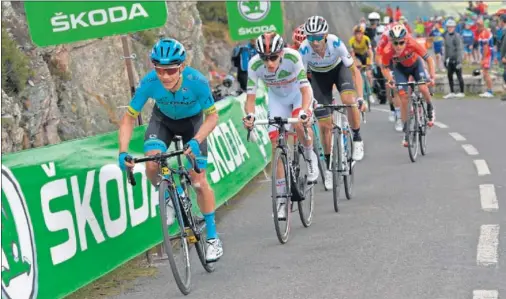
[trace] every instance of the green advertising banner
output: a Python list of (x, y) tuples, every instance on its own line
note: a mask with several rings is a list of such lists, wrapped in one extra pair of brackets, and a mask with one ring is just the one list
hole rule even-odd
[[(56, 299), (61, 298), (102, 276), (162, 241), (157, 193), (144, 174), (145, 164), (137, 164), (134, 171), (138, 183), (135, 188), (128, 184), (126, 174), (120, 170), (117, 164), (118, 149), (117, 132), (6, 155), (2, 156), (2, 194), (1, 199), (2, 215), (2, 298), (21, 299)], [(220, 119), (219, 125), (208, 138), (209, 149), (207, 175), (216, 197), (218, 207), (235, 195), (268, 164), (271, 158), (271, 147), (266, 127), (258, 127), (256, 142), (246, 142), (247, 133), (242, 124), (244, 93), (240, 99), (230, 98), (217, 102)], [(143, 141), (146, 125), (134, 129), (129, 152), (135, 156), (143, 156)], [(261, 118), (267, 117), (266, 95), (260, 95), (257, 101), (257, 115)], [(194, 198), (194, 206), (198, 209)]]
[(25, 1), (24, 3), (29, 30), (34, 43), (39, 47), (68, 43), (144, 30), (163, 26), (167, 18), (167, 10), (165, 1), (139, 1), (135, 2), (123, 1)]
[(229, 30), (232, 40), (239, 41), (256, 38), (261, 34), (265, 32), (272, 31), (282, 34), (284, 29), (283, 22), (284, 21), (281, 1), (227, 1), (226, 4)]

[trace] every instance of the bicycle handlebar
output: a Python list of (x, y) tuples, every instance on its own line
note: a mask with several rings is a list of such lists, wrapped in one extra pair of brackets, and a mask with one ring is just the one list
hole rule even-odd
[(330, 108), (339, 112), (345, 108), (350, 108), (359, 106), (356, 104), (319, 104), (315, 106), (317, 107), (315, 108)]
[[(291, 124), (298, 123), (300, 122), (299, 118), (284, 118), (276, 116), (277, 117), (266, 119), (255, 120), (254, 125), (278, 125)], [(308, 134), (307, 129), (304, 125), (303, 127), (304, 129), (304, 133), (306, 140), (311, 140), (310, 136)], [(252, 129), (248, 129), (247, 137), (247, 141), (251, 140), (250, 139), (250, 136)]]
[(410, 82), (400, 83), (394, 83), (398, 86), (416, 86), (426, 84), (430, 82), (422, 81), (408, 81)]
[[(186, 144), (185, 149), (181, 150), (177, 150), (167, 153), (159, 153), (155, 155), (137, 158), (126, 157), (125, 159), (127, 162), (140, 163), (144, 162), (153, 161), (159, 162), (166, 159), (176, 156), (182, 155), (188, 146)], [(128, 181), (132, 186), (136, 186), (136, 181), (134, 177), (132, 169), (128, 168), (127, 171)], [(192, 165), (192, 169), (194, 169), (196, 173), (202, 173), (196, 162), (196, 159), (192, 157), (189, 157), (190, 162)]]

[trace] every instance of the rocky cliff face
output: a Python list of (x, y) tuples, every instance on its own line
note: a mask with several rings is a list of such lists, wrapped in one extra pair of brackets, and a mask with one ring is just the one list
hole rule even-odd
[[(28, 31), (23, 2), (2, 2), (2, 22), (9, 35), (29, 58), (30, 66), (34, 74), (22, 92), (9, 95), (2, 89), (2, 153), (11, 152), (116, 130), (119, 120), (130, 100), (130, 89), (124, 60), (119, 59), (123, 54), (121, 37), (109, 37), (70, 44), (43, 48), (39, 48), (32, 44)], [(165, 26), (155, 31), (154, 37), (171, 36), (181, 41), (188, 50), (192, 66), (207, 73), (208, 69), (218, 69), (225, 72), (231, 69), (230, 60), (232, 45), (222, 40), (205, 41), (202, 31), (202, 22), (194, 0), (182, 2), (167, 2), (169, 18)], [(358, 4), (347, 2), (303, 2), (287, 1), (284, 5), (286, 23), (285, 34), (287, 41), (291, 42), (291, 31), (313, 14), (323, 15), (330, 23), (331, 27), (330, 31), (337, 34), (346, 41), (350, 35), (352, 26), (362, 17)], [(132, 52), (137, 55), (134, 65), (135, 82), (147, 72), (150, 68), (148, 43), (144, 42), (141, 34), (130, 34), (127, 39)], [(147, 120), (152, 109), (146, 108), (143, 113), (143, 120)]]
[[(121, 37), (110, 37), (71, 44), (43, 48), (39, 48), (32, 44), (28, 31), (24, 9), (22, 2), (2, 2), (2, 18), (3, 26), (28, 57), (34, 76), (29, 78), (27, 86), (21, 93), (9, 95), (2, 89), (2, 153), (16, 151), (110, 131), (117, 129), (118, 122), (125, 109), (120, 107), (127, 105), (130, 99), (130, 90), (124, 60), (119, 59), (123, 54)], [(189, 54), (191, 64), (198, 68), (204, 67), (204, 41), (201, 29), (201, 21), (195, 2), (167, 2), (169, 18), (165, 26), (155, 31), (154, 36), (173, 36), (185, 44)], [(134, 62), (134, 74), (136, 83), (149, 69), (149, 47), (141, 43), (139, 34), (128, 35), (128, 42), (131, 49), (138, 57)], [(145, 109), (144, 120), (148, 117), (150, 109)]]
[(347, 43), (352, 33), (352, 29), (364, 15), (360, 10), (360, 2), (326, 2), (306, 1), (302, 2), (296, 1), (283, 1), (285, 18), (285, 38), (291, 42), (291, 35), (294, 29), (301, 24), (303, 24), (311, 15), (319, 15), (325, 18), (330, 25), (329, 30), (330, 33), (335, 34)]

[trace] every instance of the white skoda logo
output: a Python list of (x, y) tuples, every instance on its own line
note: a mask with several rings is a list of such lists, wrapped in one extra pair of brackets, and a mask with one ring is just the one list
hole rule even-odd
[(1, 214), (2, 224), (2, 241), (1, 272), (2, 276), (1, 293), (1, 298), (18, 299), (32, 299), (37, 297), (37, 277), (38, 273), (37, 268), (35, 244), (33, 234), (33, 229), (28, 212), (25, 198), (18, 182), (10, 170), (2, 164), (1, 168), (2, 178)]
[(238, 9), (242, 17), (247, 20), (256, 22), (262, 20), (267, 16), (270, 9), (270, 1), (238, 1)]

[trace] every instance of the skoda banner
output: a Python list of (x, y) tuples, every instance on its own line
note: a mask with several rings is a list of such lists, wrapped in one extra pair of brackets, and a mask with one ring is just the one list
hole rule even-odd
[(166, 2), (162, 1), (151, 2), (140, 1), (136, 2), (118, 1), (55, 1), (51, 2), (45, 1), (25, 1), (24, 3), (29, 30), (33, 41), (39, 47), (68, 43), (144, 30), (163, 26), (167, 18)]
[(226, 5), (227, 9), (229, 31), (232, 40), (237, 41), (245, 40), (255, 38), (264, 32), (273, 31), (282, 34), (283, 32), (283, 20), (282, 5), (281, 1), (227, 1)]

